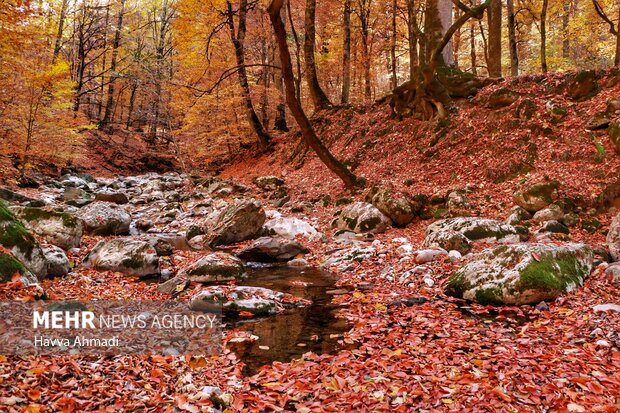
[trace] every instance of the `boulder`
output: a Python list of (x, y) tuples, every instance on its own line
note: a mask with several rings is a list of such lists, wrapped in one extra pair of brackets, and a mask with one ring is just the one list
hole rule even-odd
[(486, 107), (492, 109), (497, 109), (509, 106), (511, 105), (519, 99), (519, 94), (516, 92), (506, 88), (499, 88), (490, 94), (486, 103)]
[[(456, 237), (453, 233), (460, 233), (469, 241), (501, 242), (505, 243), (518, 242), (520, 239), (517, 229), (512, 226), (493, 219), (470, 217), (456, 217), (437, 221), (427, 227), (426, 233), (425, 246), (439, 246), (447, 250), (456, 250), (463, 253), (463, 248), (458, 248), (458, 241), (463, 240)], [(453, 239), (454, 245), (445, 244), (444, 239)], [(438, 245), (443, 242), (445, 246)]]
[(620, 214), (618, 214), (613, 220), (609, 228), (607, 236), (607, 242), (611, 256), (614, 261), (620, 261)]
[(558, 181), (551, 181), (545, 183), (537, 184), (525, 189), (517, 191), (513, 195), (514, 203), (530, 212), (536, 212), (548, 206), (556, 200), (558, 195), (557, 192), (559, 185)]
[(44, 239), (47, 242), (66, 250), (79, 247), (81, 240), (83, 229), (82, 221), (70, 213), (38, 208), (26, 207), (14, 207), (10, 209), (17, 216), (27, 229)]
[(45, 205), (43, 201), (27, 197), (11, 190), (7, 188), (0, 188), (0, 199), (7, 201), (11, 203), (15, 203), (35, 207), (41, 207)]
[(567, 235), (570, 234), (570, 231), (566, 226), (559, 222), (555, 220), (552, 220), (545, 222), (545, 224), (540, 228), (538, 232), (543, 233), (548, 233), (563, 234)]
[(243, 260), (254, 262), (285, 262), (290, 260), (301, 254), (307, 253), (308, 249), (296, 241), (283, 238), (260, 237), (256, 240), (248, 247), (236, 255)]
[(241, 279), (245, 274), (245, 269), (241, 260), (229, 254), (220, 252), (216, 252), (203, 257), (191, 264), (186, 268), (182, 270), (181, 274), (188, 277), (192, 281), (204, 283), (223, 283)]
[(43, 252), (35, 238), (28, 232), (24, 226), (1, 201), (0, 203), (0, 245), (10, 251), (15, 258), (19, 261), (32, 273), (39, 279), (43, 279), (46, 275), (46, 261)]
[(599, 77), (598, 73), (594, 70), (584, 70), (579, 72), (575, 75), (568, 78), (565, 84), (567, 97), (576, 101), (582, 101), (595, 95), (600, 91), (600, 86), (597, 81)]
[(108, 235), (121, 235), (128, 234), (131, 221), (131, 217), (124, 207), (112, 203), (102, 202), (95, 202), (82, 208), (78, 211), (77, 215), (83, 222), (85, 231), (92, 234), (105, 236)]
[(223, 245), (227, 245), (254, 238), (261, 230), (266, 218), (265, 212), (259, 202), (252, 200), (238, 201), (222, 210), (214, 221), (214, 225), (210, 228), (208, 233), (209, 245), (213, 247)]
[(609, 124), (608, 133), (608, 134), (610, 141), (616, 152), (616, 153), (620, 154), (620, 122), (613, 122)]
[(423, 245), (428, 248), (440, 248), (449, 251), (454, 250), (466, 255), (471, 249), (471, 242), (463, 233), (450, 229), (442, 230), (428, 232)]
[(102, 191), (95, 194), (95, 201), (108, 202), (118, 204), (125, 204), (129, 203), (129, 199), (124, 193), (118, 192)]
[(47, 261), (47, 275), (50, 277), (60, 277), (64, 276), (68, 274), (70, 270), (70, 263), (65, 253), (61, 248), (51, 245), (53, 246), (47, 246), (42, 248), (44, 254)]
[(307, 222), (301, 219), (293, 217), (284, 217), (278, 216), (266, 221), (263, 228), (263, 233), (266, 235), (273, 235), (289, 239), (294, 239), (300, 236), (313, 240), (323, 239), (324, 235)]
[(189, 304), (191, 309), (196, 311), (213, 310), (214, 306), (221, 305), (223, 313), (234, 314), (238, 314), (241, 312), (247, 312), (259, 316), (274, 315), (277, 311), (277, 303), (285, 297), (284, 293), (278, 292), (264, 288), (258, 287), (235, 287), (230, 291), (225, 291), (218, 288), (205, 290), (202, 291), (193, 297)]
[(562, 246), (539, 244), (511, 244), (487, 249), (470, 257), (461, 268), (452, 275), (445, 286), (445, 293), (450, 296), (492, 305), (508, 304), (512, 305), (533, 304), (543, 301), (551, 301), (583, 284), (584, 279), (589, 275), (593, 264), (593, 253), (591, 248), (583, 244), (567, 244)]
[(154, 248), (148, 242), (144, 241), (127, 238), (118, 238), (110, 240), (103, 240), (96, 244), (94, 248), (84, 259), (82, 266), (102, 271), (110, 271), (119, 272), (133, 276), (143, 276), (159, 274), (159, 259)]
[(260, 177), (255, 177), (252, 181), (256, 186), (263, 190), (268, 191), (273, 191), (284, 185), (284, 181), (280, 178), (275, 176), (262, 176)]
[(541, 209), (534, 214), (533, 219), (536, 223), (541, 223), (549, 221), (560, 221), (564, 217), (564, 213), (562, 209), (559, 205), (555, 204), (551, 204), (548, 208)]
[(391, 184), (383, 183), (372, 187), (370, 191), (366, 196), (366, 201), (371, 203), (383, 214), (389, 218), (397, 226), (405, 226), (413, 220), (417, 212), (404, 194), (394, 189)]
[(11, 254), (8, 250), (0, 248), (0, 283), (12, 282), (14, 275), (20, 274), (22, 283), (27, 286), (29, 285), (36, 284), (38, 281), (37, 277), (20, 261)]
[(532, 219), (532, 214), (520, 206), (517, 205), (510, 209), (511, 213), (506, 222), (511, 225), (516, 225), (520, 224), (525, 221)]
[(95, 200), (92, 194), (78, 187), (73, 186), (69, 186), (64, 189), (63, 196), (63, 201), (69, 205), (78, 207), (82, 207), (91, 203)]
[(586, 130), (598, 130), (607, 128), (611, 121), (609, 117), (606, 112), (597, 112), (588, 120), (585, 126)]
[(378, 209), (370, 203), (362, 202), (356, 202), (349, 205), (343, 209), (338, 217), (332, 225), (339, 229), (350, 230), (357, 233), (380, 233), (385, 231), (391, 224), (391, 220)]

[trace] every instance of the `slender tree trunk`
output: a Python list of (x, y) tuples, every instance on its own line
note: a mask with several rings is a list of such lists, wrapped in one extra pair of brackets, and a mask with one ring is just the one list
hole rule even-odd
[(417, 24), (416, 21), (415, 0), (407, 0), (408, 33), (409, 47), (410, 73), (410, 80), (413, 80), (415, 77), (416, 68), (418, 63), (417, 42), (417, 36), (415, 28)]
[(502, 4), (501, 0), (491, 0), (491, 4), (488, 10), (488, 22), (489, 26), (488, 45), (488, 53), (489, 57), (488, 66), (489, 77), (502, 77), (501, 55), (502, 53), (501, 47), (502, 31)]
[[(462, 38), (462, 31), (460, 28), (454, 33), (453, 44), (453, 50), (452, 54), (453, 58), (453, 64), (455, 68), (459, 69), (459, 54), (461, 46)], [(461, 17), (461, 9), (456, 8), (454, 12), (454, 19), (457, 20)]]
[[(452, 24), (453, 16), (452, 7), (453, 9), (453, 4), (451, 0), (439, 0), (438, 5), (439, 12), (439, 16), (441, 21), (441, 35), (445, 34)], [(446, 66), (450, 66), (454, 64), (454, 53), (453, 42), (452, 37), (444, 48), (442, 53), (443, 61)]]
[(570, 41), (569, 37), (568, 28), (570, 22), (571, 6), (572, 1), (566, 0), (563, 6), (562, 27), (562, 34), (563, 38), (562, 45), (562, 55), (563, 59), (569, 59), (570, 55)]
[(391, 82), (392, 90), (398, 86), (397, 71), (397, 58), (396, 54), (397, 34), (397, 22), (396, 18), (398, 10), (397, 7), (397, 0), (393, 0), (392, 3), (391, 33), (390, 54), (390, 58), (391, 64), (390, 68), (391, 72)]
[(371, 0), (360, 0), (358, 3), (360, 23), (362, 54), (362, 60), (364, 80), (364, 95), (366, 100), (370, 100), (372, 96), (371, 75), (371, 63), (370, 40), (370, 12)]
[(548, 0), (543, 0), (542, 7), (540, 26), (541, 44), (541, 69), (543, 73), (547, 73), (548, 71), (546, 55), (546, 24), (547, 14)]
[(300, 99), (301, 95), (301, 79), (302, 75), (301, 62), (301, 47), (299, 37), (296, 31), (292, 15), (292, 11), (291, 2), (287, 0), (286, 5), (288, 14), (289, 22), (291, 26), (291, 30), (293, 37), (295, 41), (296, 48), (295, 48), (297, 76), (295, 78), (296, 94)]
[(66, 16), (66, 12), (68, 0), (63, 0), (61, 6), (57, 33), (56, 36), (54, 49), (53, 56), (53, 62), (55, 62), (60, 52), (62, 45), (62, 38), (64, 29), (64, 25)]
[(283, 4), (283, 0), (272, 0), (268, 10), (278, 45), (281, 58), (286, 94), (286, 100), (289, 107), (300, 128), (303, 138), (306, 142), (317, 154), (320, 160), (333, 172), (341, 178), (346, 187), (352, 188), (361, 184), (357, 177), (332, 155), (317, 136), (298, 99), (295, 93), (295, 86), (290, 54), (288, 47), (286, 31), (283, 23), (279, 16)]
[(235, 51), (236, 61), (238, 68), (238, 78), (242, 93), (247, 117), (250, 124), (257, 136), (261, 147), (266, 148), (269, 144), (271, 138), (264, 128), (254, 109), (251, 97), (251, 93), (248, 81), (245, 60), (244, 43), (246, 31), (246, 21), (248, 0), (241, 0), (239, 8), (238, 25), (236, 33), (234, 23), (234, 14), (231, 1), (227, 1), (228, 9), (228, 23), (232, 41)]
[(305, 19), (304, 59), (305, 64), (306, 78), (310, 94), (315, 110), (319, 110), (328, 108), (332, 105), (321, 87), (318, 79), (314, 53), (315, 55), (316, 30), (315, 26), (316, 0), (306, 0)]
[[(274, 84), (279, 94), (274, 123), (274, 129), (278, 131), (285, 132), (289, 130), (287, 125), (286, 116), (286, 104), (285, 100), (283, 78), (281, 69), (274, 71)], [(274, 52), (274, 62), (275, 66), (281, 67), (280, 57), (277, 49), (277, 45), (275, 45), (276, 49)], [(284, 7), (280, 14), (280, 16), (286, 28), (286, 10)]]
[(115, 87), (115, 82), (118, 76), (116, 72), (118, 50), (120, 43), (122, 29), (125, 4), (125, 0), (120, 0), (120, 6), (114, 40), (110, 68), (110, 78), (108, 86), (108, 90), (107, 103), (106, 101), (104, 116), (99, 126), (105, 129), (112, 120), (112, 110), (114, 101)]
[(105, 19), (103, 29), (103, 53), (102, 57), (99, 93), (99, 97), (97, 111), (97, 119), (101, 119), (102, 113), (104, 107), (105, 91), (105, 78), (107, 59), (108, 35), (109, 20), (110, 14), (110, 4), (108, 3), (106, 7)]
[(132, 126), (132, 121), (133, 123), (132, 117), (134, 109), (134, 107), (136, 92), (138, 88), (138, 84), (137, 80), (132, 80), (129, 102), (127, 120), (126, 124), (126, 128), (128, 128)]
[(343, 76), (341, 99), (341, 104), (346, 104), (349, 102), (351, 83), (351, 8), (352, 0), (345, 0), (344, 4), (343, 19), (343, 61), (342, 78)]
[(516, 34), (516, 23), (514, 7), (514, 0), (507, 0), (507, 13), (509, 41), (509, 45), (511, 68), (511, 76), (518, 76), (519, 72), (519, 62), (517, 45)]
[(472, 74), (476, 75), (477, 77), (477, 58), (475, 42), (475, 22), (472, 21), (471, 25), (470, 26), (470, 54), (471, 60)]
[(619, 6), (618, 17), (618, 27), (616, 31), (616, 48), (615, 55), (614, 66), (620, 66), (620, 8)]

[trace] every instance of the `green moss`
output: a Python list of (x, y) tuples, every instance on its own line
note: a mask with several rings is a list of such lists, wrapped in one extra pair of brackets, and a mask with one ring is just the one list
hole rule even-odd
[(70, 214), (66, 213), (45, 210), (40, 208), (27, 207), (20, 209), (18, 214), (21, 219), (28, 222), (37, 221), (56, 219), (62, 219), (64, 227), (72, 228), (76, 227), (78, 223), (77, 219)]
[(503, 302), (501, 298), (502, 297), (501, 292), (498, 288), (486, 288), (477, 290), (475, 296), (478, 303), (485, 305), (501, 305)]
[(126, 268), (137, 269), (143, 268), (145, 264), (144, 260), (137, 258), (127, 258), (121, 262), (121, 265)]
[(32, 236), (5, 206), (0, 205), (0, 245), (10, 249), (17, 247), (29, 260), (32, 256), (33, 248), (38, 244)]
[(447, 282), (444, 288), (444, 291), (447, 295), (459, 298), (463, 298), (464, 292), (471, 288), (469, 284), (465, 279), (464, 275), (460, 271), (456, 271), (450, 278)]
[(349, 204), (350, 204), (353, 202), (352, 199), (348, 198), (340, 198), (335, 201), (335, 205), (338, 206)]
[(374, 230), (378, 226), (381, 221), (382, 220), (378, 217), (372, 217), (361, 222), (360, 225), (360, 229), (363, 231), (369, 231)]
[(12, 277), (16, 272), (22, 275), (28, 272), (25, 266), (19, 261), (10, 255), (0, 252), (0, 282), (7, 282), (11, 281)]
[(554, 258), (551, 254), (547, 253), (540, 256), (538, 261), (533, 261), (521, 271), (517, 290), (522, 291), (531, 289), (545, 291), (556, 291), (565, 292), (568, 285), (571, 284), (580, 285), (585, 275), (585, 271), (579, 264), (578, 260), (572, 254), (564, 254)]

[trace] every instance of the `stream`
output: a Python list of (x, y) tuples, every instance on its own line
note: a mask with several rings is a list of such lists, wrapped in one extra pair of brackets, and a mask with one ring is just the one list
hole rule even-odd
[[(252, 375), (262, 366), (277, 361), (286, 362), (299, 357), (309, 351), (319, 354), (334, 352), (339, 346), (338, 341), (342, 339), (342, 334), (350, 329), (344, 319), (334, 317), (339, 307), (331, 303), (333, 295), (327, 293), (335, 289), (335, 278), (317, 269), (300, 269), (283, 266), (248, 268), (248, 277), (241, 285), (263, 287), (292, 294), (312, 301), (307, 307), (286, 310), (274, 316), (245, 319), (240, 318), (224, 320), (228, 327), (248, 331), (260, 338), (254, 342), (230, 343), (229, 346), (245, 364), (244, 374)], [(299, 280), (307, 284), (306, 286), (300, 285)]]

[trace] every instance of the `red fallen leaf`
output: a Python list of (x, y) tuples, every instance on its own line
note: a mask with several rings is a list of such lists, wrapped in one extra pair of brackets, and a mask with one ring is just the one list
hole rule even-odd
[(535, 261), (540, 262), (540, 256), (538, 254), (534, 253), (532, 253), (532, 257), (533, 257)]
[(28, 398), (33, 401), (40, 399), (41, 395), (41, 391), (35, 388), (33, 388), (28, 390), (27, 395)]
[(492, 391), (492, 392), (506, 402), (511, 402), (512, 400), (512, 398), (501, 390), (499, 387), (495, 387)]
[(254, 317), (254, 314), (250, 312), (245, 311), (241, 311), (240, 313), (239, 311), (239, 316), (242, 317)]

